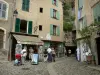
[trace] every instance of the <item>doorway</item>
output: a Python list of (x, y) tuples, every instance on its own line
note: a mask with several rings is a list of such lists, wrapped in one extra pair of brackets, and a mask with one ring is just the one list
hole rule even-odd
[(2, 30), (0, 30), (0, 49), (4, 48), (3, 47), (3, 43), (4, 31)]
[(100, 65), (100, 37), (96, 39), (97, 49), (98, 61), (98, 65)]

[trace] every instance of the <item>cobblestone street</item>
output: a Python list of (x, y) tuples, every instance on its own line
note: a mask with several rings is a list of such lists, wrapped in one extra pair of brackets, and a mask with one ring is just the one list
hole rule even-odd
[(0, 75), (100, 75), (100, 71), (98, 70), (93, 69), (89, 67), (87, 66), (89, 65), (79, 62), (78, 63), (74, 57), (63, 57), (61, 58), (57, 58), (56, 61), (57, 62), (49, 63), (40, 62), (39, 65), (31, 65), (28, 61), (25, 65), (21, 66), (13, 66), (13, 62), (0, 62)]

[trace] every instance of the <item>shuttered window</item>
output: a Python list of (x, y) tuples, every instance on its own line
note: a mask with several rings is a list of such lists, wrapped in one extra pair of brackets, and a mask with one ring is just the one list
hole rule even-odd
[(52, 4), (58, 6), (58, 0), (52, 0)]
[(60, 27), (58, 25), (57, 30), (57, 35), (60, 36)]
[(60, 30), (59, 26), (58, 26), (51, 24), (50, 27), (50, 34), (56, 36), (60, 36)]
[(28, 26), (28, 34), (32, 34), (32, 21), (29, 21)]
[(58, 10), (56, 13), (56, 17), (59, 21), (60, 17), (60, 14)]
[(93, 9), (94, 20), (96, 21), (100, 21), (99, 19), (100, 17), (100, 2), (94, 6)]
[(23, 0), (22, 5), (22, 10), (27, 11), (29, 11), (29, 8), (30, 0)]
[(50, 10), (50, 14), (51, 18), (53, 18), (59, 20), (60, 19), (60, 15), (59, 11), (56, 10), (51, 8)]
[(6, 19), (7, 21), (8, 15), (8, 9), (9, 5), (6, 3), (0, 0), (0, 18), (2, 19)]
[(20, 32), (20, 24), (21, 22), (19, 18), (16, 18), (15, 27), (15, 32)]
[(79, 9), (83, 7), (83, 0), (78, 0), (78, 7)]
[(54, 25), (50, 24), (50, 35), (53, 35), (53, 26)]

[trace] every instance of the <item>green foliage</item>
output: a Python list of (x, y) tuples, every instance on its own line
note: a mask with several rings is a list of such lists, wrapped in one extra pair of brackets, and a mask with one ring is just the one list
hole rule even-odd
[(89, 26), (82, 28), (84, 29), (79, 30), (79, 32), (83, 38), (84, 37), (91, 36), (92, 34), (92, 32), (94, 32), (98, 30), (100, 30), (100, 26), (99, 28), (100, 24), (100, 22), (95, 22), (93, 23)]
[(63, 28), (65, 32), (70, 31), (72, 31), (73, 26), (71, 22), (64, 22), (64, 24)]
[(66, 33), (68, 30), (68, 32), (72, 31), (73, 25), (73, 21), (76, 19), (74, 18), (76, 17), (72, 16), (71, 12), (70, 8), (71, 10), (71, 3), (64, 2), (63, 5), (63, 15), (64, 15), (63, 19), (64, 21), (63, 25), (63, 29)]

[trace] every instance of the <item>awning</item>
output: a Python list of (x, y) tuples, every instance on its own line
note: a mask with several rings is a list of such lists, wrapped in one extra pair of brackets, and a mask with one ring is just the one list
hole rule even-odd
[(13, 35), (17, 41), (17, 43), (23, 44), (27, 44), (38, 45), (43, 45), (43, 43), (38, 37), (30, 36), (21, 35), (17, 35), (13, 34)]

